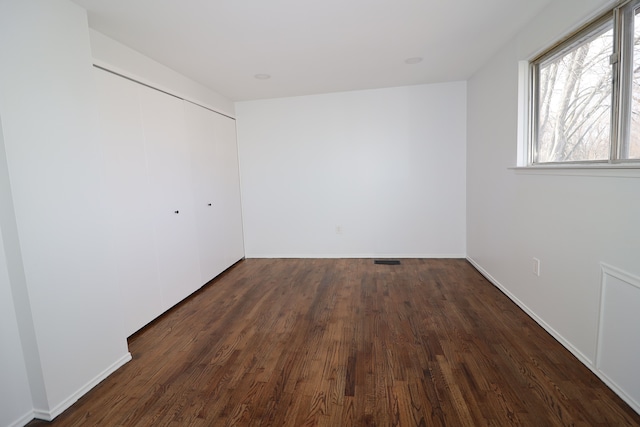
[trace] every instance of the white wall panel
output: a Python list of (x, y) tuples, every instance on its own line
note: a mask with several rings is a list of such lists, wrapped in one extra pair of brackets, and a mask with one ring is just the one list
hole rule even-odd
[[(0, 426), (19, 425), (24, 425), (33, 418), (33, 403), (30, 390), (24, 355), (16, 313), (6, 254), (4, 236), (10, 234), (9, 229), (15, 226), (15, 218), (6, 219), (13, 216), (13, 204), (11, 200), (11, 193), (3, 142), (2, 125), (0, 120), (0, 265), (0, 409)], [(11, 245), (6, 246), (12, 251)]]
[(110, 234), (114, 247), (119, 285), (124, 306), (125, 333), (128, 337), (164, 311), (159, 286), (156, 243), (153, 218), (154, 212), (152, 186), (149, 178), (138, 89), (138, 84), (102, 70), (94, 69), (100, 115), (100, 132), (105, 161), (107, 186), (109, 199), (108, 206), (111, 222)]
[(465, 192), (466, 86), (464, 82), (448, 83), (236, 103), (246, 251), (248, 257), (309, 256), (438, 256), (461, 257), (465, 255)]
[(26, 423), (33, 418), (33, 407), (25, 363), (13, 301), (2, 240), (0, 235), (0, 341), (2, 349), (0, 353), (0, 426), (6, 426), (21, 421)]
[(596, 367), (610, 385), (615, 388), (636, 411), (640, 412), (640, 372), (638, 368), (640, 351), (640, 335), (638, 331), (640, 320), (640, 278), (635, 277), (608, 265), (602, 265), (602, 287)]

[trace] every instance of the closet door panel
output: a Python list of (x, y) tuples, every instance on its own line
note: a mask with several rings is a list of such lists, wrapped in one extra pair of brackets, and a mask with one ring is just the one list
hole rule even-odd
[(235, 120), (193, 104), (185, 102), (192, 155), (193, 178), (199, 222), (200, 256), (203, 278), (206, 282), (227, 268), (244, 256), (241, 203), (240, 198), (239, 172), (236, 137)]
[(190, 178), (190, 152), (186, 142), (183, 105), (181, 100), (141, 85), (139, 89), (146, 150), (150, 178), (153, 184), (154, 213), (153, 217), (157, 242), (159, 279), (165, 309), (169, 308), (199, 288), (202, 284), (200, 280), (195, 217)]
[(223, 218), (221, 212), (223, 208), (217, 192), (218, 171), (215, 164), (218, 148), (214, 116), (218, 114), (186, 101), (184, 105), (189, 145), (191, 150), (192, 184), (194, 192), (194, 200), (196, 219), (198, 230), (198, 244), (201, 274), (201, 281), (205, 283), (220, 274), (227, 266), (225, 262)]
[(149, 181), (138, 95), (138, 85), (102, 70), (95, 69), (94, 73), (97, 89), (102, 141), (111, 223), (110, 233), (115, 250), (118, 284), (121, 290), (125, 309), (123, 313), (126, 336), (130, 335), (162, 313), (163, 309), (158, 281), (155, 240), (153, 222), (148, 219), (153, 215), (151, 189)]
[(220, 171), (216, 179), (218, 195), (224, 207), (221, 212), (221, 220), (224, 225), (223, 232), (223, 240), (225, 244), (225, 263), (227, 267), (231, 265), (244, 257), (243, 231), (238, 159), (235, 120), (217, 114), (215, 118), (216, 124), (217, 144), (216, 169)]

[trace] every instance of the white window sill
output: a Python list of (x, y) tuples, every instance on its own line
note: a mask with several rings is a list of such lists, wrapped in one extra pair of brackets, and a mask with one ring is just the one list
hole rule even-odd
[(609, 177), (640, 178), (640, 164), (595, 164), (591, 165), (577, 164), (572, 165), (540, 165), (508, 168), (519, 174), (542, 175), (579, 176)]

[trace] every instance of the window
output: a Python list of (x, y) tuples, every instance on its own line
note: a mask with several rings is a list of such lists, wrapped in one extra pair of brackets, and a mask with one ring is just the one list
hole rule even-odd
[(632, 162), (640, 160), (640, 19), (640, 0), (632, 0), (594, 21), (572, 36), (554, 47), (531, 62), (532, 92), (531, 140), (529, 158), (529, 164), (586, 163), (613, 163)]

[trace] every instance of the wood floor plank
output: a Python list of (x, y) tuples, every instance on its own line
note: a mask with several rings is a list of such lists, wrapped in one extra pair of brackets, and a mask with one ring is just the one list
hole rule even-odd
[(513, 426), (640, 426), (640, 417), (580, 362), (463, 259), (405, 259), (398, 265), (375, 265), (371, 259), (255, 259), (243, 261), (129, 339), (133, 360), (93, 389), (53, 422), (32, 421), (32, 427), (50, 424), (58, 426)]

